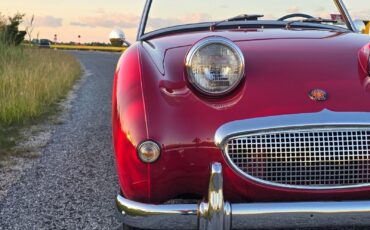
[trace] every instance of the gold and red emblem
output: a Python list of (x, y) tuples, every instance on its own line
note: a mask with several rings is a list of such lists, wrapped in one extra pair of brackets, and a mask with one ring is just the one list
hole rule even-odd
[(328, 98), (328, 94), (325, 90), (319, 89), (315, 89), (311, 90), (309, 95), (312, 100), (317, 101), (326, 101)]

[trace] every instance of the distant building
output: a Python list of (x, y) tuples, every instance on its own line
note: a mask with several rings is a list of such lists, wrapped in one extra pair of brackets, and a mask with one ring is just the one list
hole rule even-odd
[(112, 45), (117, 47), (126, 46), (130, 46), (130, 43), (126, 41), (126, 39), (125, 35), (123, 31), (119, 29), (115, 29), (110, 33), (109, 38)]

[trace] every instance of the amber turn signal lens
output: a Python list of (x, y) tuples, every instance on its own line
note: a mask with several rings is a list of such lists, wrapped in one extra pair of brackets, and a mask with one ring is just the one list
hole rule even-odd
[(141, 143), (138, 148), (137, 150), (140, 160), (144, 162), (145, 163), (153, 163), (158, 160), (159, 156), (160, 156), (161, 152), (160, 146), (156, 143), (152, 141), (144, 141), (146, 142)]

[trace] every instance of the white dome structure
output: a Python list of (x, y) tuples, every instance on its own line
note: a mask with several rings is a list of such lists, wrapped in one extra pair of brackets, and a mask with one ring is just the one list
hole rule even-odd
[(110, 40), (112, 45), (115, 46), (119, 47), (122, 46), (129, 46), (130, 44), (130, 43), (126, 41), (125, 33), (121, 30), (117, 28), (116, 28), (110, 33), (109, 38)]
[(110, 39), (116, 39), (120, 40), (125, 41), (125, 34), (122, 30), (115, 28), (117, 29), (115, 29), (110, 33), (109, 38)]

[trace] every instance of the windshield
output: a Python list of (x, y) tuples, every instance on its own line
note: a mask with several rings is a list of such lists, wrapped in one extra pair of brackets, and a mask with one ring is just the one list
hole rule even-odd
[[(153, 0), (148, 16), (147, 24), (143, 32), (146, 33), (165, 28), (170, 27), (189, 24), (220, 21), (235, 17), (236, 16), (245, 14), (252, 15), (264, 15), (259, 18), (259, 22), (269, 22), (278, 20), (285, 16), (297, 13), (307, 15), (307, 17), (287, 17), (284, 21), (302, 20), (310, 17), (328, 19), (339, 21), (337, 23), (323, 22), (321, 24), (330, 24), (335, 26), (346, 27), (344, 22), (345, 18), (340, 12), (333, 0), (278, 0), (280, 1), (272, 0), (194, 0), (181, 1), (167, 0)], [(239, 19), (239, 23), (243, 21)]]

